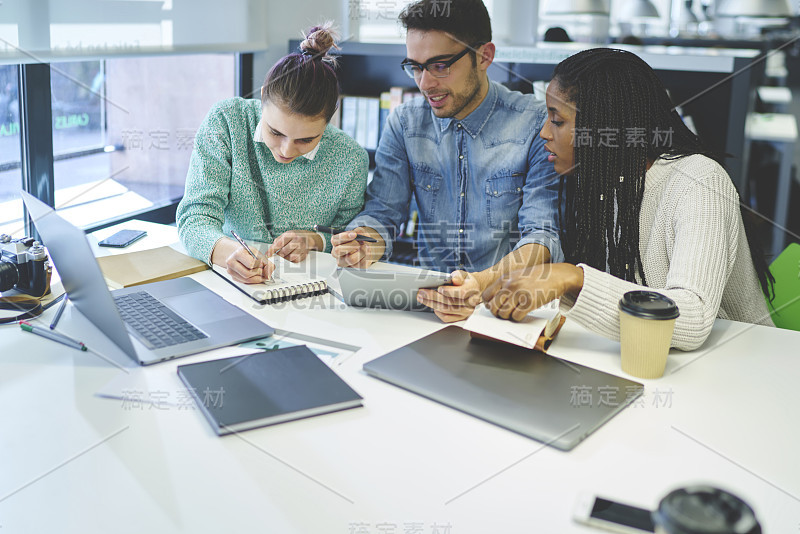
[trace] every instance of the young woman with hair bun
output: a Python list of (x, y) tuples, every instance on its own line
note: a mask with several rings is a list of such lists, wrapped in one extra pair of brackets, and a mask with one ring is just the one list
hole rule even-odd
[[(259, 283), (269, 278), (274, 268), (268, 257), (275, 253), (293, 262), (304, 260), (310, 250), (330, 251), (330, 236), (312, 232), (313, 225), (344, 226), (362, 209), (369, 161), (366, 151), (351, 138), (329, 123), (337, 107), (339, 92), (335, 58), (329, 54), (338, 37), (329, 22), (306, 32), (299, 51), (285, 56), (271, 68), (262, 87), (260, 100), (236, 97), (224, 100), (214, 105), (197, 132), (183, 197), (176, 216), (181, 241), (192, 256), (208, 263), (225, 267), (234, 279), (247, 283)], [(270, 244), (255, 260), (233, 237), (233, 231), (247, 241)]]

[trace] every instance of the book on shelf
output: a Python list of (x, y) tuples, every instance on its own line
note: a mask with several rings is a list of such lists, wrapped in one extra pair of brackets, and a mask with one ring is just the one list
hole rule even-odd
[(417, 210), (412, 210), (407, 221), (405, 223), (401, 233), (407, 237), (413, 238), (416, 235), (418, 219), (419, 215)]
[(374, 150), (378, 147), (380, 123), (380, 98), (368, 98), (366, 106), (366, 111), (367, 115), (366, 122), (366, 142), (364, 146), (369, 150)]
[(386, 122), (392, 109), (391, 102), (391, 93), (388, 91), (381, 93), (379, 100), (379, 119), (378, 138), (382, 135)]
[(240, 291), (260, 304), (269, 304), (324, 294), (328, 292), (327, 282), (321, 278), (311, 277), (305, 269), (276, 255), (268, 258), (276, 266), (271, 280), (263, 283), (253, 284), (246, 284), (234, 280), (224, 267), (213, 265), (213, 272)]
[(389, 106), (390, 112), (403, 103), (403, 92), (406, 90), (402, 87), (394, 86), (389, 89), (390, 108)]
[(177, 366), (177, 372), (215, 432), (222, 435), (357, 407), (362, 405), (362, 397), (356, 392), (305, 345), (301, 345), (240, 356)]
[(340, 127), (344, 132), (357, 141), (360, 145), (369, 150), (376, 150), (385, 124), (391, 111), (404, 102), (421, 93), (401, 87), (392, 87), (389, 91), (383, 92), (379, 97), (346, 95), (341, 98), (341, 106)]
[(414, 90), (407, 90), (403, 92), (402, 101), (404, 103), (410, 102), (413, 99), (422, 95), (420, 91)]
[(176, 250), (169, 246), (163, 246), (158, 248), (99, 257), (97, 260), (107, 284), (112, 289), (117, 289), (172, 279), (200, 272), (209, 268), (207, 264)]
[(367, 137), (369, 125), (369, 110), (371, 97), (357, 97), (357, 102), (355, 140), (362, 146), (367, 149), (375, 147), (368, 146)]
[(356, 122), (358, 106), (358, 97), (350, 96), (343, 96), (341, 106), (341, 127), (342, 131), (352, 138), (356, 140)]
[(337, 106), (332, 117), (331, 116), (330, 124), (335, 127), (341, 129), (341, 122), (342, 100), (342, 96), (338, 96)]

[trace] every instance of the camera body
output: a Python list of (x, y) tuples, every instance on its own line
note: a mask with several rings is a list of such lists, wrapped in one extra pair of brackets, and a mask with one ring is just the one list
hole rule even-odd
[(52, 270), (45, 247), (32, 238), (28, 237), (13, 239), (8, 234), (1, 234), (0, 239), (0, 292), (6, 291), (12, 288), (36, 297), (43, 297), (49, 290), (49, 281)]

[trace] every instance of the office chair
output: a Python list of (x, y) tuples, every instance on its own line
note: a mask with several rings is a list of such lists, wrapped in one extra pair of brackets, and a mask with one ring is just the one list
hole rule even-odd
[(774, 287), (775, 297), (771, 306), (768, 302), (768, 306), (773, 322), (777, 327), (800, 331), (800, 243), (791, 243), (773, 261), (769, 268), (775, 280)]

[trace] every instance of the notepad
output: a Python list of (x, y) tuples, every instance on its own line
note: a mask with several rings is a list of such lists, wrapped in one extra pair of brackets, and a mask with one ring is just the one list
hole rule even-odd
[(270, 304), (328, 293), (327, 282), (321, 278), (311, 278), (302, 267), (287, 261), (277, 255), (270, 258), (276, 268), (273, 274), (272, 280), (258, 284), (245, 284), (234, 280), (224, 267), (213, 265), (213, 272), (223, 278), (230, 284), (260, 304)]
[(296, 346), (242, 356), (178, 366), (177, 372), (216, 433), (221, 435), (347, 409), (360, 406), (363, 399), (306, 346)]
[(157, 248), (96, 258), (108, 286), (113, 289), (117, 289), (177, 278), (199, 272), (208, 269), (208, 265), (201, 261), (177, 251), (169, 246), (164, 246)]

